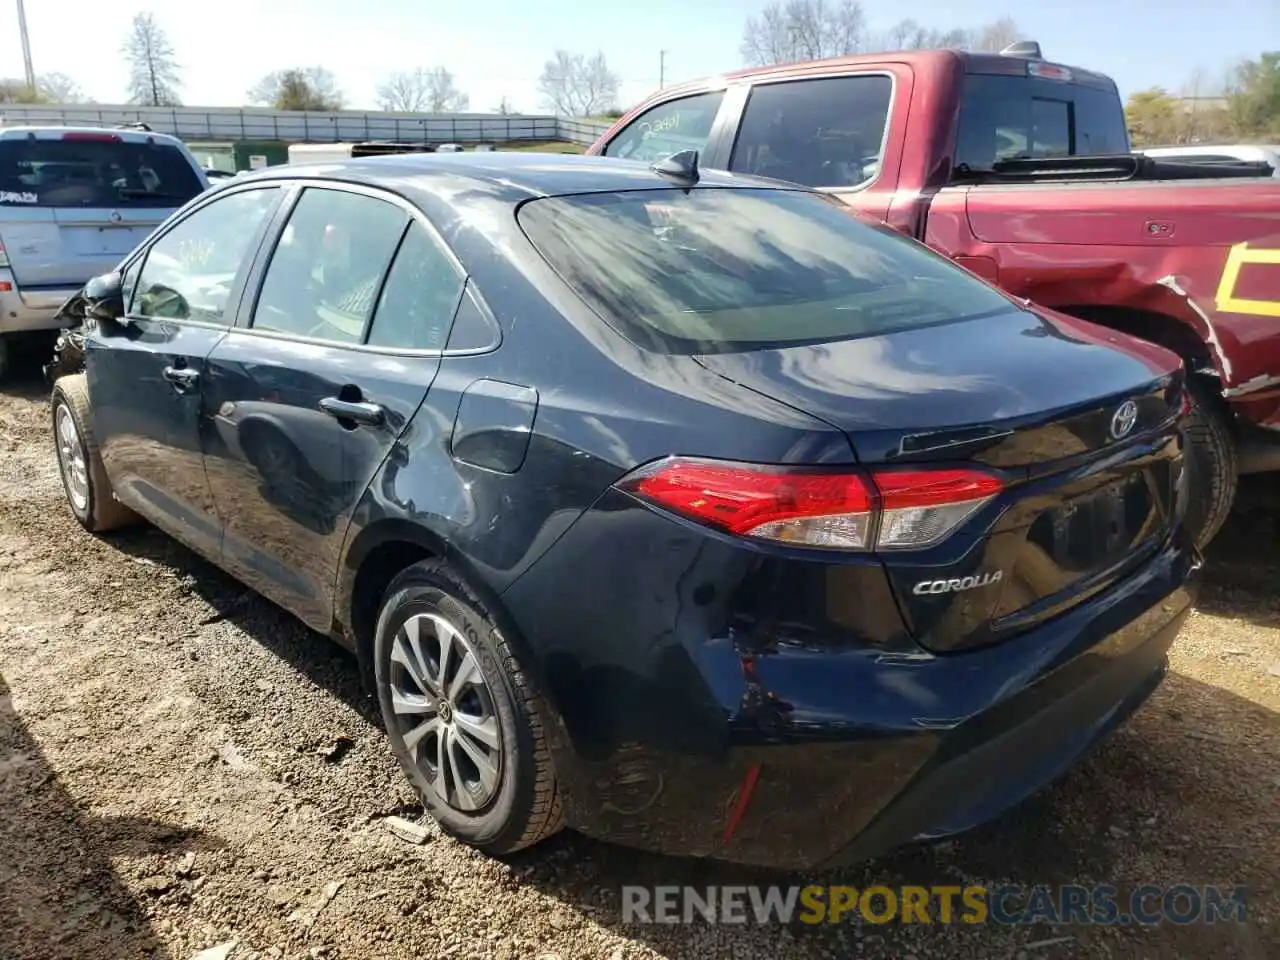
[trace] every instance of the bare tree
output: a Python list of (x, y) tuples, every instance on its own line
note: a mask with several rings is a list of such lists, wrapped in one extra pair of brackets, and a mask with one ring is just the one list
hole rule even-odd
[(120, 50), (129, 66), (128, 90), (130, 102), (155, 106), (180, 106), (178, 91), (180, 87), (179, 68), (174, 51), (165, 34), (150, 12), (139, 12), (133, 19), (130, 32)]
[(758, 15), (747, 19), (740, 50), (747, 64), (761, 66), (847, 55), (861, 52), (867, 48), (866, 20), (861, 4), (855, 0), (790, 0), (785, 3), (775, 0)]
[(877, 45), (886, 50), (962, 49), (967, 49), (971, 41), (969, 32), (963, 29), (941, 30), (924, 26), (909, 18), (901, 21), (891, 27)]
[(423, 112), (427, 101), (427, 83), (426, 72), (422, 67), (407, 71), (395, 71), (377, 88), (376, 96), (379, 109), (392, 112)]
[(470, 103), (468, 95), (458, 90), (453, 73), (443, 67), (435, 67), (426, 73), (427, 111), (433, 113), (456, 113), (466, 111)]
[(509, 99), (504, 94), (499, 104), (491, 111), (500, 115), (510, 115), (515, 112), (510, 103)]
[(339, 109), (343, 106), (344, 98), (331, 71), (322, 67), (306, 67), (274, 71), (263, 78), (249, 90), (247, 95), (250, 103), (272, 107), (279, 110), (297, 110), (330, 111)]
[(60, 104), (73, 104), (86, 102), (87, 98), (78, 83), (65, 74), (56, 72), (40, 75), (37, 80), (37, 88), (39, 93), (51, 103)]
[(620, 80), (609, 68), (602, 52), (589, 58), (557, 49), (552, 60), (546, 62), (538, 83), (539, 91), (545, 104), (560, 116), (584, 116), (597, 115), (615, 106), (620, 86)]
[(998, 52), (1020, 39), (1020, 33), (1016, 24), (1012, 17), (1004, 16), (976, 30), (971, 46), (971, 50), (983, 52)]

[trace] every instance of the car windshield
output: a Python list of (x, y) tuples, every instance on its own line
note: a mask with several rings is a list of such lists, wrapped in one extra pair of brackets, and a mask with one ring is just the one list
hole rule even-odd
[(789, 190), (699, 188), (637, 191), (545, 198), (525, 203), (518, 213), (520, 224), (538, 251), (583, 300), (624, 335), (650, 349), (674, 353), (713, 353), (823, 342), (990, 315), (1011, 309), (1010, 300), (923, 246), (892, 231), (860, 221), (836, 201), (819, 194)]
[(97, 139), (0, 139), (0, 206), (77, 207), (177, 207), (205, 188), (183, 153), (173, 146), (108, 139), (109, 134)]

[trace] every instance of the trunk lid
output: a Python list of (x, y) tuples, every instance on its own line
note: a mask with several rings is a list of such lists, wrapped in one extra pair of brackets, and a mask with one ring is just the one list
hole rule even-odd
[(845, 431), (862, 464), (978, 463), (1001, 475), (1005, 485), (993, 509), (984, 509), (943, 543), (926, 551), (880, 553), (902, 611), (919, 642), (936, 651), (964, 649), (1002, 640), (1065, 610), (1127, 574), (1166, 539), (1180, 514), (1182, 367), (1174, 354), (1086, 323), (1052, 315), (1012, 310), (996, 316), (831, 343), (699, 356), (699, 363), (735, 382), (801, 409)]

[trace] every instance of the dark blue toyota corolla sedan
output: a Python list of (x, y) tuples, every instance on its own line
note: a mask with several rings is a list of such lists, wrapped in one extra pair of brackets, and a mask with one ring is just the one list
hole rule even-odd
[(429, 811), (447, 832), (496, 855), (531, 844), (563, 827), (661, 851), (796, 867), (836, 862), (971, 828), (1053, 779), (1140, 704), (1161, 680), (1199, 561), (1182, 530), (1185, 384), (1179, 360), (1160, 349), (1010, 299), (915, 242), (854, 218), (823, 195), (786, 185), (705, 172), (687, 155), (654, 168), (619, 161), (497, 153), (395, 157), (265, 171), (196, 197), (119, 266), (83, 290), (85, 370), (56, 382), (52, 426), (71, 510), (93, 532), (144, 517), (355, 653), (378, 697), (392, 745)]

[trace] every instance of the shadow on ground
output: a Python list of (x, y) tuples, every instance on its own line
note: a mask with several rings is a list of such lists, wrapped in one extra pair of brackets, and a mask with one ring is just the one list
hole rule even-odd
[(202, 834), (159, 821), (127, 817), (94, 816), (63, 789), (14, 706), (7, 683), (0, 676), (0, 957), (4, 960), (119, 960), (165, 954), (143, 911), (114, 870), (111, 858), (160, 854), (172, 856), (212, 846)]

